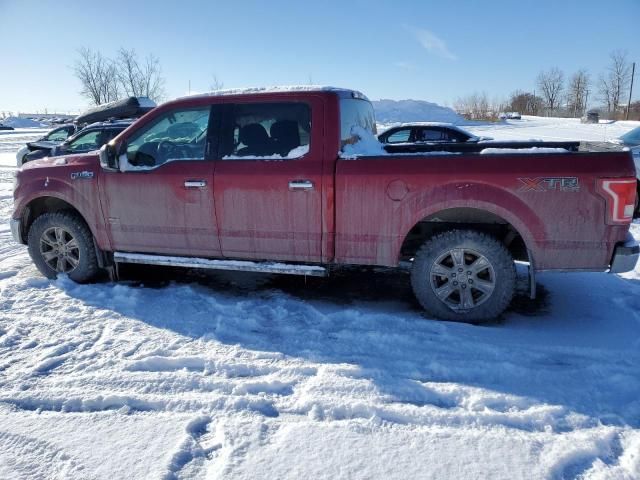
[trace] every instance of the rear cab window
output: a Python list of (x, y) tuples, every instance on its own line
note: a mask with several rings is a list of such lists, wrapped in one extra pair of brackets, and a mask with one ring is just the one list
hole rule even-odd
[(356, 143), (359, 139), (358, 131), (362, 129), (373, 136), (377, 135), (374, 110), (372, 105), (367, 99), (353, 98), (340, 98), (340, 104), (341, 126), (341, 151), (347, 145)]

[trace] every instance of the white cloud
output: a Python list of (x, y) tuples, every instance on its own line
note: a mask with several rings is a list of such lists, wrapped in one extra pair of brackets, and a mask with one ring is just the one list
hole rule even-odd
[(414, 64), (404, 61), (398, 61), (393, 64), (395, 67), (406, 70), (411, 71), (416, 70), (416, 68)]
[(431, 53), (450, 60), (457, 60), (457, 56), (450, 51), (444, 41), (432, 32), (428, 30), (409, 26), (404, 26), (424, 48)]

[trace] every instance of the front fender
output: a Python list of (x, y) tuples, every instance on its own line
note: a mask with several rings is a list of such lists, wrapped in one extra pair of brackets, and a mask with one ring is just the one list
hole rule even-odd
[(47, 197), (64, 201), (77, 211), (85, 221), (94, 237), (99, 247), (104, 250), (110, 250), (110, 245), (106, 232), (104, 220), (101, 213), (97, 177), (96, 173), (91, 179), (80, 179), (72, 180), (70, 174), (67, 180), (60, 172), (55, 172), (56, 176), (48, 175), (44, 168), (42, 174), (29, 178), (22, 177), (20, 183), (14, 192), (14, 218), (23, 218), (26, 208), (35, 200)]

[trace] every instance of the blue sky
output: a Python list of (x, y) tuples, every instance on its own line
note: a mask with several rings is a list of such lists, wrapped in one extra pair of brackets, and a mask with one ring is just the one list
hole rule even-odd
[[(71, 69), (79, 47), (86, 46), (112, 56), (119, 47), (133, 48), (140, 54), (152, 53), (161, 59), (168, 98), (186, 94), (190, 80), (192, 91), (207, 91), (214, 73), (228, 87), (310, 83), (359, 88), (371, 98), (422, 99), (450, 105), (457, 97), (484, 90), (491, 97), (506, 97), (515, 89), (533, 90), (538, 72), (556, 65), (568, 75), (579, 68), (587, 68), (594, 79), (606, 68), (610, 51), (623, 48), (640, 65), (640, 0), (436, 1), (425, 0), (367, 1), (200, 1), (64, 1), (0, 0), (0, 110), (78, 110), (86, 105)], [(640, 73), (636, 73), (636, 98), (640, 98)]]

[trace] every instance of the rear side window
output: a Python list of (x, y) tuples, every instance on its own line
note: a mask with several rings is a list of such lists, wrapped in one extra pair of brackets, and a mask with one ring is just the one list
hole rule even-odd
[(423, 128), (418, 133), (417, 140), (425, 142), (434, 141), (439, 141), (448, 140), (448, 138), (444, 135), (442, 130), (434, 128)]
[(279, 102), (275, 103), (260, 103), (236, 104), (233, 109), (232, 122), (233, 129), (232, 133), (233, 137), (232, 142), (224, 142), (228, 145), (222, 159), (226, 160), (243, 159), (289, 159), (300, 158), (308, 152), (310, 147), (311, 117), (311, 109), (308, 104), (301, 102)]
[(354, 134), (353, 129), (361, 128), (374, 135), (376, 134), (375, 113), (372, 105), (369, 101), (362, 99), (344, 98), (340, 100), (341, 126), (341, 149), (346, 145), (354, 143), (358, 141), (358, 137)]

